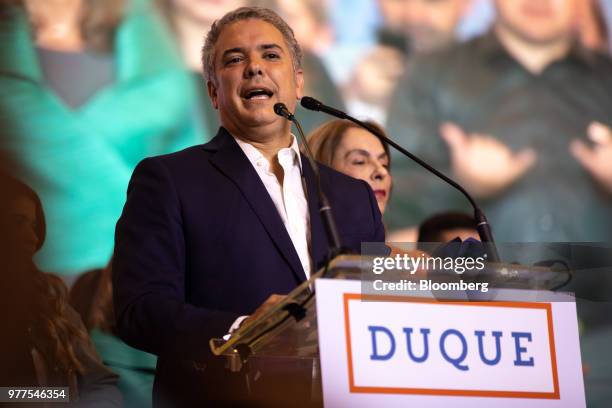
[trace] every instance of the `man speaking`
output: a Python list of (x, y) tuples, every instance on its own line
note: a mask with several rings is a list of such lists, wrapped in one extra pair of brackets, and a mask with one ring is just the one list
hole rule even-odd
[[(318, 212), (319, 205), (313, 170), (301, 155), (288, 121), (274, 113), (273, 105), (282, 101), (292, 112), (302, 94), (304, 79), (301, 67), (301, 51), (290, 27), (269, 9), (243, 7), (230, 12), (213, 24), (203, 47), (204, 72), (211, 101), (218, 112), (222, 126), (212, 141), (172, 154), (144, 159), (136, 168), (129, 185), (126, 204), (116, 229), (116, 247), (113, 265), (114, 300), (118, 332), (128, 344), (159, 356), (154, 391), (155, 402), (187, 403), (224, 400), (227, 394), (238, 394), (245, 385), (225, 372), (223, 359), (213, 358), (208, 346), (209, 338), (223, 336), (245, 316), (255, 313), (261, 305), (272, 303), (308, 278), (326, 257), (328, 244)], [(331, 204), (343, 247), (359, 252), (361, 242), (383, 242), (384, 230), (374, 195), (368, 185), (321, 166), (321, 185)]]

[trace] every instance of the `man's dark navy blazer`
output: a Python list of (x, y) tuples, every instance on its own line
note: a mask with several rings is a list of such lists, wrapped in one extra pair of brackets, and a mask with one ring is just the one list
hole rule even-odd
[[(116, 229), (116, 244), (113, 266), (114, 298), (118, 333), (128, 344), (159, 356), (156, 388), (164, 381), (163, 366), (179, 360), (210, 360), (209, 338), (223, 336), (237, 317), (250, 314), (272, 294), (286, 294), (306, 279), (300, 260), (278, 212), (261, 180), (246, 156), (230, 134), (222, 127), (215, 138), (206, 144), (192, 147), (176, 153), (145, 159), (136, 167), (129, 185), (126, 203)], [(384, 230), (376, 200), (368, 184), (321, 165), (321, 184), (331, 203), (343, 246), (358, 253), (362, 242), (383, 242)], [(302, 158), (310, 215), (312, 264), (319, 265), (326, 257), (328, 244), (319, 215), (314, 174), (306, 159)]]

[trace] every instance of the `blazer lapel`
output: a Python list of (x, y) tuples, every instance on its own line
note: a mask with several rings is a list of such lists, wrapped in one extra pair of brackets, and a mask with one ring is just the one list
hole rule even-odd
[(303, 173), (306, 184), (306, 189), (310, 218), (311, 244), (311, 251), (313, 271), (316, 271), (321, 267), (323, 262), (328, 257), (328, 241), (319, 211), (320, 204), (316, 185), (315, 174), (306, 157), (302, 154), (302, 163)]
[(300, 282), (305, 281), (306, 277), (301, 262), (283, 222), (271, 198), (259, 176), (243, 152), (230, 134), (225, 129), (221, 127), (215, 138), (203, 147), (207, 150), (214, 150), (218, 151), (210, 158), (211, 164), (233, 181), (253, 210), (273, 242)]

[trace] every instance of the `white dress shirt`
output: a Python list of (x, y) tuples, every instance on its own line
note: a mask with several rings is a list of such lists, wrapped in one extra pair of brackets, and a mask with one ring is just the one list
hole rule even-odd
[[(278, 160), (283, 169), (283, 180), (282, 187), (276, 176), (270, 169), (270, 163), (258, 149), (246, 142), (234, 138), (253, 166), (265, 187), (277, 210), (283, 222), (299, 258), (307, 280), (311, 275), (309, 210), (302, 181), (302, 165), (297, 140), (292, 134), (293, 141), (291, 147), (281, 149), (278, 153)], [(229, 330), (230, 334), (238, 329), (240, 325), (248, 316), (240, 316), (232, 325)], [(223, 338), (229, 339), (229, 334)]]
[(278, 153), (278, 160), (283, 169), (283, 180), (282, 187), (276, 176), (270, 169), (270, 164), (260, 151), (250, 144), (235, 138), (236, 141), (252, 164), (264, 185), (274, 204), (284, 224), (299, 258), (306, 277), (310, 278), (311, 263), (309, 247), (310, 237), (309, 211), (302, 181), (302, 167), (298, 144), (296, 138), (292, 135), (293, 141), (291, 147), (281, 149)]

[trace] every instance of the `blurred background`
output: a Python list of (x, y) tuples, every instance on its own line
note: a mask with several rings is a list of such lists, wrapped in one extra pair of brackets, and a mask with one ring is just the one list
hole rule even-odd
[[(220, 122), (210, 104), (201, 75), (200, 51), (204, 35), (214, 20), (240, 5), (255, 5), (273, 8), (292, 26), (304, 52), (306, 93), (359, 118), (375, 121), (387, 129), (389, 137), (421, 154), (410, 134), (410, 125), (402, 122), (411, 106), (402, 97), (409, 85), (413, 61), (486, 34), (496, 19), (494, 0), (115, 0), (104, 2), (81, 0), (26, 1), (1, 0), (2, 8), (0, 68), (0, 118), (3, 156), (16, 167), (21, 177), (39, 193), (47, 214), (47, 242), (36, 258), (43, 269), (69, 276), (106, 266), (112, 252), (114, 224), (122, 208), (130, 172), (140, 159), (204, 142), (215, 135)], [(411, 165), (393, 152), (395, 183), (385, 220), (389, 231), (406, 230), (394, 238), (415, 242), (415, 227), (428, 215), (442, 209), (466, 209), (459, 199), (425, 193), (431, 175), (421, 174), (413, 181)], [(571, 30), (579, 41), (601, 53), (608, 53), (610, 42), (608, 24), (612, 11), (611, 1), (579, 0)], [(298, 116), (308, 133), (332, 118), (298, 108)], [(550, 236), (507, 234), (508, 240), (547, 240)], [(565, 234), (555, 240), (588, 238)], [(431, 198), (448, 200), (448, 205), (433, 204)], [(438, 133), (418, 137), (440, 138)]]
[[(40, 196), (45, 218), (32, 221), (47, 226), (43, 237), (32, 233), (26, 239), (39, 269), (59, 275), (72, 290), (71, 297), (106, 364), (123, 373), (123, 386), (136, 402), (147, 398), (155, 357), (129, 348), (113, 336), (109, 261), (113, 253), (114, 227), (123, 206), (130, 174), (141, 159), (209, 141), (220, 126), (201, 75), (200, 49), (210, 25), (228, 11), (245, 4), (273, 8), (289, 23), (304, 51), (305, 93), (361, 119), (379, 123), (391, 138), (460, 180), (484, 205), (498, 240), (512, 242), (581, 241), (612, 242), (612, 65), (609, 59), (612, 41), (612, 0), (175, 0), (0, 0), (0, 155), (4, 172), (11, 172)], [(373, 170), (372, 179), (393, 178), (384, 217), (389, 241), (416, 242), (418, 225), (436, 213), (469, 210), (464, 199), (393, 151), (383, 176)], [(332, 118), (298, 108), (297, 115), (308, 134)]]

